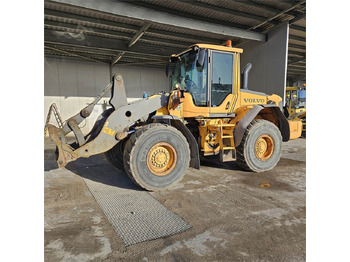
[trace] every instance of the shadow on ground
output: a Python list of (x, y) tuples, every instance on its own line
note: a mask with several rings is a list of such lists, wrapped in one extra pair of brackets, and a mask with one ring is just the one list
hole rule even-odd
[[(116, 187), (127, 189), (130, 189), (138, 191), (143, 191), (132, 182), (125, 172), (120, 171), (116, 169), (111, 165), (104, 159), (103, 155), (97, 155), (86, 158), (81, 158), (73, 162), (68, 163), (65, 168), (70, 171), (76, 174), (85, 179), (93, 180), (93, 181)], [(57, 163), (55, 159), (55, 151), (47, 149), (45, 151), (44, 170), (47, 171), (58, 169)]]
[[(67, 164), (65, 168), (83, 178), (108, 185), (121, 188), (139, 191), (144, 191), (132, 182), (125, 172), (120, 171), (116, 169), (110, 164), (106, 160), (102, 154), (89, 157), (90, 158), (81, 158), (73, 162)], [(236, 170), (248, 175), (252, 172), (241, 170), (235, 162), (220, 162), (219, 156), (201, 157), (201, 166), (226, 170)], [(44, 154), (45, 154), (44, 169), (46, 171), (54, 170), (58, 168), (55, 158), (55, 150), (45, 149)], [(304, 162), (285, 158), (281, 158), (277, 166), (281, 168), (293, 165), (304, 164)], [(260, 180), (265, 177), (272, 181), (268, 171), (260, 173), (256, 178)], [(247, 180), (246, 184), (252, 184)]]

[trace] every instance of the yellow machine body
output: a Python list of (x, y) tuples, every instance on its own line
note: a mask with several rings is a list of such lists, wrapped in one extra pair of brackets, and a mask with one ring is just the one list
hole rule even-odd
[[(198, 44), (193, 46), (189, 49), (177, 55), (172, 55), (172, 58), (175, 59), (186, 53), (191, 51), (194, 46), (198, 48), (232, 53), (234, 58), (232, 92), (225, 97), (221, 104), (214, 106), (195, 106), (192, 94), (183, 90), (179, 87), (174, 90), (170, 96), (168, 106), (158, 109), (155, 115), (171, 115), (181, 119), (185, 124), (188, 119), (195, 119), (198, 123), (200, 142), (199, 140), (200, 150), (204, 156), (209, 155), (215, 155), (224, 150), (235, 150), (235, 145), (234, 136), (233, 134), (237, 124), (254, 106), (263, 105), (270, 105), (281, 106), (282, 100), (280, 96), (274, 94), (268, 95), (263, 93), (246, 90), (241, 89), (240, 54), (244, 51), (239, 48), (235, 48), (224, 46), (202, 44)], [(277, 125), (279, 121), (276, 115), (267, 107), (262, 110), (254, 119), (267, 119)], [(180, 91), (182, 97), (174, 102), (174, 98), (177, 98)], [(296, 125), (291, 123), (293, 127)]]
[(302, 133), (302, 121), (300, 120), (289, 120), (290, 132), (290, 138), (291, 140), (296, 139), (300, 137)]

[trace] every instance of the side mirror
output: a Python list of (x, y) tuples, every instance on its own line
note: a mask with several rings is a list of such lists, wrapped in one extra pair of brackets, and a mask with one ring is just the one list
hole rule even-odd
[(205, 60), (205, 49), (201, 48), (200, 50), (199, 48), (198, 55), (198, 56), (196, 64), (197, 67), (203, 67)]

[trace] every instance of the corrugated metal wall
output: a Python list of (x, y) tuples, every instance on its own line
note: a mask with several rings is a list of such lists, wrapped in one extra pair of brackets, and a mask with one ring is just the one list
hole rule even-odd
[[(44, 122), (45, 122), (49, 107), (52, 103), (56, 103), (58, 107), (63, 120), (78, 113), (81, 109), (89, 103), (108, 85), (110, 78), (109, 66), (106, 64), (83, 61), (51, 58), (45, 58), (44, 86)], [(148, 68), (129, 66), (114, 66), (111, 73), (121, 73), (124, 79), (128, 100), (131, 101), (141, 98), (143, 92), (150, 94), (158, 93), (162, 90), (167, 90), (168, 84), (164, 69), (156, 68)], [(106, 107), (104, 103), (108, 103), (109, 93), (95, 107), (91, 116), (85, 120), (86, 122), (81, 124), (83, 133), (85, 134), (90, 131), (97, 117), (103, 112)], [(55, 123), (54, 117), (52, 116), (50, 123)]]

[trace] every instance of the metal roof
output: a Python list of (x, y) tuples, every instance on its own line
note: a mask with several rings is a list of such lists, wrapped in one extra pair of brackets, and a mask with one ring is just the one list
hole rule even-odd
[(229, 39), (235, 47), (245, 41), (265, 41), (266, 32), (277, 25), (286, 21), (290, 22), (287, 79), (292, 82), (306, 79), (306, 1), (253, 0), (249, 1), (216, 0), (194, 0), (190, 1), (178, 0), (149, 0), (119, 1), (115, 0), (91, 1), (69, 0), (44, 1), (44, 8), (45, 56), (69, 57), (111, 64), (157, 66), (163, 67), (171, 54), (178, 53), (196, 43), (217, 44), (221, 45)]

